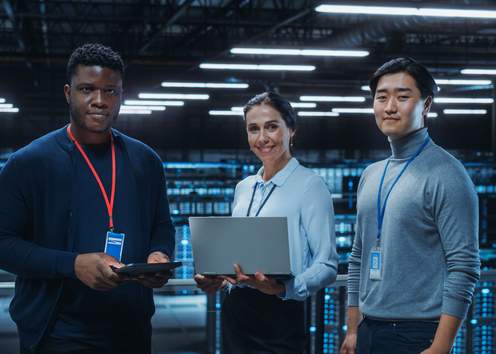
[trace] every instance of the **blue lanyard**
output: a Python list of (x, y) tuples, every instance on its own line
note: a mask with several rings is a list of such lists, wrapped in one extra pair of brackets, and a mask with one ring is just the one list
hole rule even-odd
[[(267, 196), (258, 209), (255, 215), (255, 217), (258, 217), (259, 214), (262, 209), (270, 197), (276, 187), (276, 185), (274, 184), (269, 192)], [(253, 191), (251, 198), (248, 210), (246, 216), (250, 216), (250, 214), (252, 206), (254, 199), (255, 194), (258, 184), (258, 182), (254, 184)]]
[(429, 142), (429, 137), (427, 137), (422, 145), (412, 157), (408, 159), (408, 160), (392, 184), (387, 194), (383, 205), (381, 209), (381, 195), (385, 177), (387, 169), (389, 165), (390, 159), (387, 162), (382, 175), (379, 187), (377, 199), (377, 222), (378, 228), (377, 241), (380, 242), (382, 228), (385, 212), (386, 206), (391, 192), (402, 175), (408, 167), (423, 150)]

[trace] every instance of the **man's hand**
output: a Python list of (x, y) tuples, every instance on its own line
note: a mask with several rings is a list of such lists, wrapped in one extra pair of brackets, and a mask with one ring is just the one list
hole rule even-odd
[(339, 354), (354, 354), (356, 353), (357, 335), (356, 333), (348, 333), (345, 337), (340, 349)]
[[(148, 275), (141, 275), (135, 279), (142, 285), (146, 287), (153, 288), (160, 288), (166, 284), (172, 275), (172, 271), (167, 271), (163, 272), (160, 272)], [(147, 263), (169, 263), (170, 261), (169, 257), (160, 251), (155, 251), (157, 252), (153, 252), (148, 256)]]
[(207, 277), (200, 274), (196, 274), (194, 277), (195, 282), (196, 280), (197, 286), (198, 288), (207, 293), (213, 293), (220, 289), (220, 288), (224, 288), (228, 284), (227, 280), (221, 277), (215, 276), (211, 277)]
[(76, 277), (87, 286), (95, 290), (106, 291), (110, 290), (118, 286), (123, 281), (111, 268), (111, 266), (119, 268), (125, 265), (119, 262), (115, 258), (103, 253), (87, 253), (85, 254), (81, 254), (76, 257), (74, 266)]
[(227, 280), (234, 285), (239, 284), (246, 284), (266, 294), (271, 295), (280, 295), (284, 293), (285, 289), (284, 285), (276, 281), (275, 279), (267, 277), (267, 276), (260, 272), (256, 272), (253, 276), (249, 276), (243, 273), (241, 268), (237, 263), (234, 266), (235, 274), (236, 272), (235, 278), (230, 277), (226, 277), (226, 281)]
[(356, 354), (357, 338), (358, 324), (362, 317), (358, 307), (350, 306), (347, 311), (347, 332), (344, 340), (341, 346), (339, 354)]
[(421, 354), (449, 354), (453, 345), (458, 330), (461, 324), (462, 319), (446, 314), (442, 314), (432, 344), (428, 349), (424, 350)]

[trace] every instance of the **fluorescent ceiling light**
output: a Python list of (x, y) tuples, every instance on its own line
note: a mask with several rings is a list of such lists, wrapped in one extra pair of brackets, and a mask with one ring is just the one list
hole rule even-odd
[(127, 110), (142, 110), (161, 111), (165, 111), (166, 107), (164, 106), (160, 106), (154, 105), (150, 106), (132, 105), (124, 105), (120, 107), (123, 108)]
[(235, 110), (210, 110), (209, 113), (209, 115), (216, 116), (243, 116), (243, 112), (242, 112)]
[(308, 101), (327, 102), (363, 102), (365, 101), (365, 97), (361, 96), (301, 96), (300, 99), (302, 101)]
[(362, 85), (361, 88), (362, 91), (365, 91), (370, 92), (370, 87), (367, 85)]
[(316, 108), (317, 104), (314, 102), (290, 102), (291, 106), (294, 108)]
[(161, 85), (163, 87), (189, 88), (220, 88), (241, 89), (245, 89), (249, 87), (249, 85), (245, 83), (206, 83), (184, 82), (162, 82)]
[[(291, 106), (294, 108), (316, 108), (317, 104), (314, 102), (290, 102)], [(243, 111), (243, 108), (245, 107), (239, 106), (238, 106), (231, 107), (231, 110), (238, 111)]]
[(150, 100), (125, 100), (124, 103), (126, 105), (130, 105), (149, 106), (184, 106), (184, 101), (170, 101)]
[(137, 96), (141, 99), (166, 99), (189, 100), (208, 100), (210, 95), (206, 94), (189, 94), (169, 93), (141, 93)]
[(411, 7), (395, 7), (373, 6), (360, 6), (338, 5), (330, 5), (323, 4), (314, 8), (318, 12), (332, 13), (351, 14), (363, 14), (386, 15), (401, 15), (412, 16), (418, 14), (418, 9)]
[(0, 103), (5, 103), (6, 101), (4, 98), (0, 98)]
[(444, 109), (443, 112), (444, 114), (449, 115), (483, 115), (487, 114), (487, 110), (481, 109), (472, 110), (462, 109)]
[(315, 10), (318, 12), (341, 14), (356, 14), (398, 16), (424, 16), (428, 17), (473, 18), (496, 18), (496, 11), (492, 10), (471, 10), (463, 9), (441, 8), (430, 8), (402, 7), (380, 6), (361, 6), (324, 4), (316, 7)]
[(327, 57), (331, 56), (336, 57), (364, 57), (369, 55), (369, 52), (364, 50), (337, 50), (315, 49), (294, 49), (272, 48), (233, 48), (229, 51), (233, 54), (240, 54), (263, 55), (277, 55), (300, 56), (322, 56)]
[(339, 113), (335, 112), (328, 112), (310, 111), (300, 111), (299, 113), (298, 111), (298, 116), (304, 116), (311, 117), (309, 116), (320, 117), (328, 116), (331, 117), (335, 117), (339, 116)]
[(464, 18), (481, 18), (496, 19), (496, 11), (492, 10), (471, 10), (461, 9), (439, 8), (419, 8), (419, 16), (440, 17), (444, 17), (457, 18), (455, 17)]
[(0, 108), (13, 108), (13, 105), (12, 104), (4, 103), (0, 103)]
[(461, 72), (461, 74), (472, 75), (496, 75), (496, 69), (462, 69)]
[(470, 103), (487, 104), (491, 104), (495, 101), (491, 98), (454, 98), (444, 97), (440, 97), (438, 98), (434, 98), (434, 102), (437, 103), (456, 103), (454, 104), (463, 103), (465, 104)]
[(428, 115), (429, 118), (434, 118), (438, 117), (438, 114), (435, 112), (429, 112)]
[(312, 65), (282, 65), (260, 64), (239, 64), (217, 63), (203, 63), (198, 66), (202, 69), (207, 69), (230, 70), (251, 70), (274, 71), (313, 71), (317, 68)]
[(0, 108), (0, 113), (17, 113), (19, 112), (19, 108)]
[(137, 110), (126, 110), (121, 109), (120, 114), (132, 114), (143, 115), (147, 115), (152, 114), (152, 111), (150, 110), (145, 109)]
[(374, 112), (372, 108), (333, 108), (332, 111), (334, 112), (341, 113), (360, 114), (373, 114)]
[(439, 85), (489, 85), (492, 83), (491, 80), (475, 80), (455, 79), (436, 79), (435, 82)]

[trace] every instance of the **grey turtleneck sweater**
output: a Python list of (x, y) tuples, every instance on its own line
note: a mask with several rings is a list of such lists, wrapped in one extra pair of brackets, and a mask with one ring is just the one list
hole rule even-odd
[[(351, 257), (349, 261), (348, 306), (358, 306), (365, 315), (381, 319), (438, 319), (442, 313), (462, 318), (466, 315), (480, 271), (480, 263), (478, 245), (478, 201), (473, 184), (461, 163), (443, 149), (430, 140), (422, 152), (408, 167), (390, 194), (385, 213), (382, 230), (381, 245), (383, 259), (381, 280), (371, 280), (369, 276), (369, 261), (371, 249), (376, 244), (377, 230), (377, 195), (380, 182), (387, 160), (380, 161), (367, 167), (362, 175), (358, 189), (356, 233)], [(425, 128), (397, 140), (390, 140), (392, 152), (381, 195), (381, 206), (391, 185), (408, 159), (419, 149), (429, 134)]]

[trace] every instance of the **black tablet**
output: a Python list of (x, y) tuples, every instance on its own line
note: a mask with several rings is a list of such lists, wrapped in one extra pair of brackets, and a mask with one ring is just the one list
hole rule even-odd
[(156, 273), (169, 271), (182, 265), (182, 262), (171, 262), (167, 263), (132, 263), (125, 266), (121, 268), (113, 268), (117, 274), (125, 275), (133, 277), (141, 275), (151, 274)]

